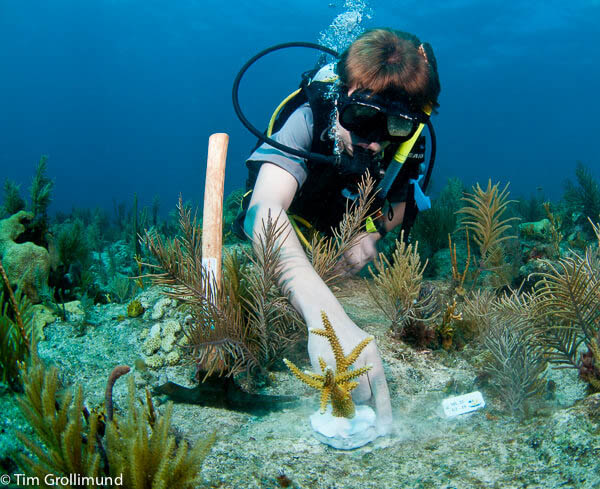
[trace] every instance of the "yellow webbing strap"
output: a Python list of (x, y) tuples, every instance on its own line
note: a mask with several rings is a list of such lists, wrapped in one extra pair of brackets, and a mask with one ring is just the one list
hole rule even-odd
[(295, 215), (291, 215), (290, 217), (291, 217), (309, 229), (313, 228), (312, 224), (305, 219), (299, 216)]
[(370, 215), (369, 217), (367, 217), (365, 225), (365, 228), (368, 233), (372, 233), (377, 232), (377, 229), (373, 219)]
[(279, 113), (285, 105), (290, 100), (298, 94), (301, 90), (303, 89), (299, 88), (286, 97), (278, 106), (273, 113), (269, 122), (267, 130), (267, 137), (271, 137), (274, 124), (277, 117)]
[[(279, 113), (286, 104), (294, 97), (301, 92), (302, 88), (299, 88), (293, 92), (284, 99), (277, 107), (271, 116), (267, 130), (267, 137), (271, 137), (274, 124)], [(338, 75), (336, 75), (320, 81), (327, 83), (332, 82), (338, 79)]]
[(243, 204), (246, 197), (252, 193), (253, 189), (251, 189), (244, 193), (240, 201), (240, 210), (243, 210)]
[[(425, 125), (426, 124), (420, 123), (415, 133), (412, 138), (402, 143), (394, 155), (393, 160), (401, 165), (405, 162), (413, 147), (416, 141), (420, 135)], [(430, 116), (432, 109), (428, 106), (424, 108), (424, 112)]]
[(298, 226), (297, 221), (311, 229), (313, 227), (309, 222), (302, 218), (298, 216), (292, 215), (288, 215), (289, 220), (292, 226), (303, 246), (310, 251), (312, 251), (312, 247), (304, 235), (301, 231)]

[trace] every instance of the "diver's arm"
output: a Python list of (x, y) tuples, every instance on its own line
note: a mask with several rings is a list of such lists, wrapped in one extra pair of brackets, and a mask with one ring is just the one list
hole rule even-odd
[(263, 163), (260, 168), (259, 174), (255, 184), (244, 225), (246, 234), (256, 243), (261, 235), (263, 227), (262, 223), (267, 221), (269, 214), (272, 220), (277, 222), (277, 227), (283, 226), (280, 254), (283, 266), (282, 283), (285, 290), (290, 292), (292, 304), (303, 316), (309, 325), (313, 324), (317, 326), (321, 323), (320, 309), (314, 306), (322, 304), (321, 309), (325, 309), (328, 315), (343, 315), (343, 309), (335, 297), (313, 268), (305, 253), (303, 248), (291, 226), (286, 213), (295, 195), (298, 185), (296, 179), (287, 171), (271, 163)]
[[(290, 295), (291, 302), (303, 317), (309, 328), (322, 328), (321, 311), (325, 311), (338, 335), (343, 349), (349, 352), (368, 335), (354, 324), (337, 299), (313, 268), (289, 222), (286, 211), (291, 203), (299, 184), (290, 173), (274, 164), (263, 163), (256, 181), (244, 226), (247, 234), (255, 244), (260, 238), (263, 228), (263, 222), (267, 222), (268, 216), (277, 221), (277, 226), (284, 226), (280, 248), (282, 267), (282, 286)], [(369, 364), (374, 366), (369, 372), (358, 379), (359, 385), (353, 392), (353, 397), (356, 402), (364, 402), (371, 398), (374, 399), (377, 415), (378, 430), (382, 435), (391, 431), (392, 416), (390, 398), (382, 363), (374, 341), (371, 341), (363, 351), (355, 365), (358, 367)], [(320, 372), (318, 358), (322, 357), (328, 365), (335, 365), (335, 359), (326, 338), (311, 334), (308, 343), (309, 355), (314, 372)]]

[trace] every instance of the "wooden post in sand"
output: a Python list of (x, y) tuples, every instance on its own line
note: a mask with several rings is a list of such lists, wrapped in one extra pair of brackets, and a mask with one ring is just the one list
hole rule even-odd
[(227, 150), (229, 138), (228, 134), (222, 133), (211, 134), (209, 140), (203, 211), (202, 244), (202, 265), (207, 274), (207, 279), (214, 283), (217, 287), (220, 282), (222, 262), (222, 229), (224, 184)]

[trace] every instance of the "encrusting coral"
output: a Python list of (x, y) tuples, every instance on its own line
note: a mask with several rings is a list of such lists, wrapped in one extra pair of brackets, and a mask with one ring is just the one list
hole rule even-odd
[(137, 317), (143, 314), (145, 310), (140, 301), (138, 300), (132, 300), (128, 305), (127, 309), (127, 313), (128, 317), (133, 318)]
[(324, 329), (310, 329), (311, 333), (324, 337), (328, 340), (333, 351), (336, 363), (335, 373), (332, 368), (326, 364), (323, 358), (319, 356), (319, 364), (323, 373), (322, 375), (307, 371), (303, 372), (289, 360), (284, 359), (285, 363), (295, 376), (303, 382), (312, 387), (321, 391), (320, 412), (324, 413), (328, 403), (331, 399), (332, 415), (336, 417), (352, 418), (355, 414), (355, 408), (351, 395), (351, 391), (358, 386), (358, 382), (353, 380), (369, 371), (373, 366), (368, 365), (351, 371), (352, 365), (366, 346), (372, 341), (373, 335), (362, 340), (346, 357), (344, 353), (338, 338), (325, 312), (321, 311), (321, 315)]
[(48, 250), (29, 241), (21, 242), (22, 236), (26, 231), (25, 223), (35, 218), (31, 212), (20, 211), (6, 219), (0, 221), (0, 257), (3, 262), (5, 270), (12, 287), (17, 287), (23, 290), (30, 300), (35, 303), (40, 302), (39, 291), (36, 284), (47, 284), (50, 268), (50, 259)]

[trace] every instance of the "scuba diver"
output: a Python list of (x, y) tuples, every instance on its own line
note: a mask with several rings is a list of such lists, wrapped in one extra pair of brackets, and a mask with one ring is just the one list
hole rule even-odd
[[(330, 234), (343, 217), (349, 201), (356, 198), (357, 183), (367, 170), (377, 183), (379, 203), (385, 210), (372, 220), (339, 264), (349, 274), (356, 273), (377, 256), (376, 242), (395, 227), (402, 226), (406, 237), (418, 209), (427, 208), (428, 200), (419, 184), (425, 158), (425, 137), (420, 134), (425, 124), (434, 136), (428, 117), (439, 105), (437, 101), (440, 89), (436, 60), (430, 45), (405, 32), (381, 28), (367, 31), (357, 38), (340, 57), (338, 62), (322, 66), (305, 75), (297, 102), (290, 104), (279, 113), (271, 140), (261, 136), (262, 141), (275, 141), (276, 147), (266, 142), (256, 148), (246, 162), (249, 172), (247, 184), (248, 193), (234, 227), (257, 243), (264, 229), (263, 224), (271, 216), (285, 229), (281, 243), (282, 285), (289, 293), (293, 305), (302, 315), (309, 328), (321, 328), (321, 310), (326, 313), (345, 351), (350, 351), (368, 335), (350, 319), (337, 299), (313, 268), (296, 233), (292, 231), (289, 215), (298, 214), (320, 232)], [(370, 341), (357, 361), (354, 368), (370, 364), (374, 367), (358, 379), (359, 385), (353, 392), (354, 402), (374, 402), (377, 418), (377, 430), (380, 435), (390, 433), (392, 425), (391, 402), (381, 359), (374, 341)], [(313, 370), (320, 371), (318, 358), (322, 357), (330, 366), (336, 363), (327, 339), (309, 334), (308, 351)], [(236, 87), (234, 83), (234, 107)]]

